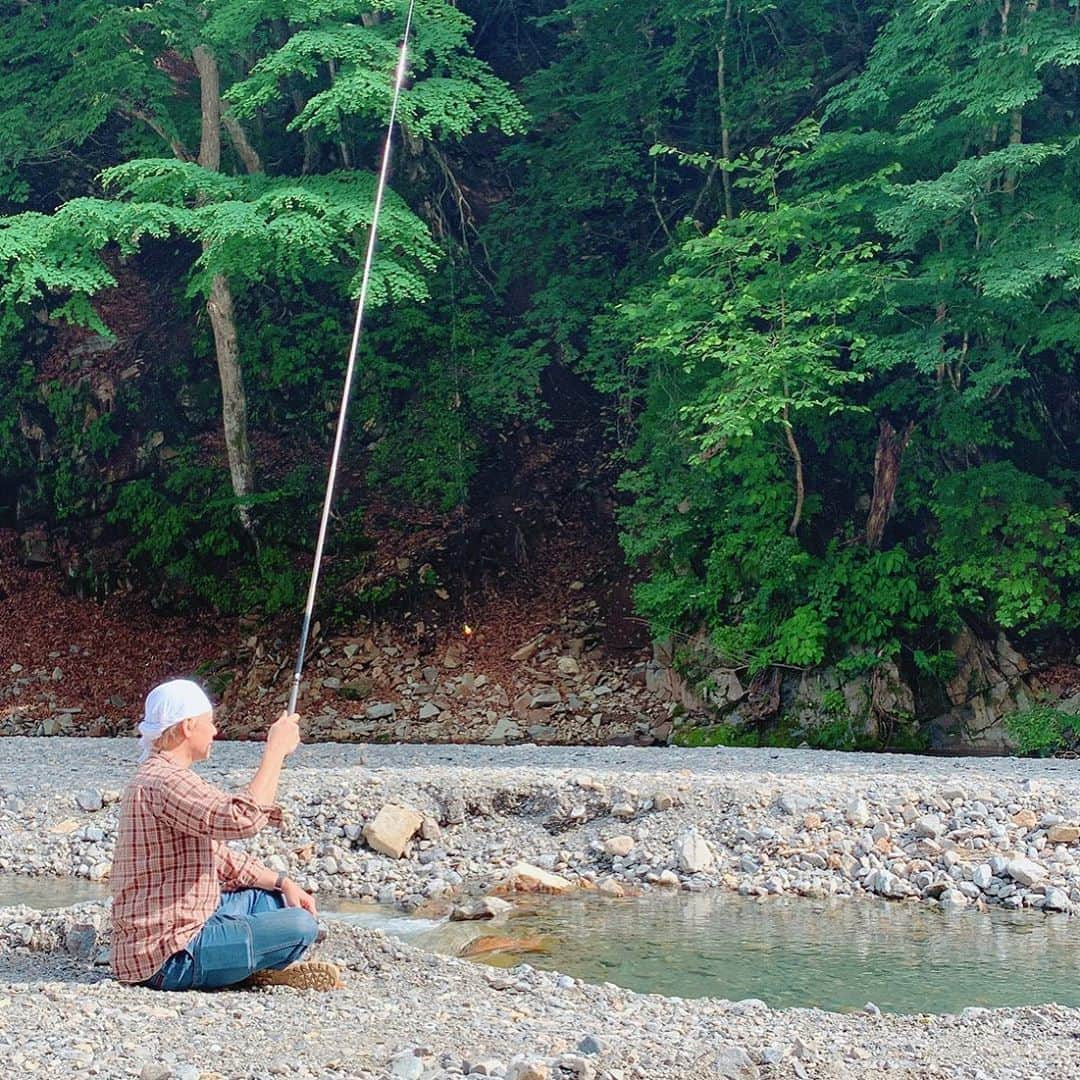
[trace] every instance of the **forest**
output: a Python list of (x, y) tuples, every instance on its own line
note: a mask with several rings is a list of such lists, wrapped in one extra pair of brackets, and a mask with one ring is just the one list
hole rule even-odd
[[(1075, 668), (1080, 620), (1080, 381), (1080, 4), (1075, 0), (459, 0), (418, 0), (349, 426), (348, 474), (339, 495), (322, 604), (326, 619), (392, 609), (400, 581), (357, 584), (373, 549), (371, 507), (406, 526), (418, 508), (447, 522), (497, 518), (508, 465), (545, 453), (570, 455), (579, 492), (609, 506), (638, 617), (715, 710), (697, 741), (758, 741), (786, 706), (789, 678), (832, 671), (817, 704), (826, 718), (844, 713), (846, 681), (864, 679), (878, 717), (871, 727), (828, 726), (815, 745), (925, 747), (928, 719), (961, 700), (947, 691), (961, 674), (980, 692), (1004, 671)], [(126, 583), (167, 609), (271, 620), (302, 606), (407, 4), (401, 0), (10, 0), (0, 13), (0, 526), (55, 553), (88, 603)], [(1038, 753), (1077, 744), (1080, 719), (1029, 687), (1002, 700), (1014, 745)], [(725, 712), (715, 672), (734, 672), (767, 706)], [(499, 540), (511, 575), (534, 530), (520, 523)], [(428, 565), (410, 589), (443, 589), (445, 568)]]

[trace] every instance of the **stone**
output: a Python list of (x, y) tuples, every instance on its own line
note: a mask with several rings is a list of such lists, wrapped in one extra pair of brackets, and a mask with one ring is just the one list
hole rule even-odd
[(371, 848), (396, 859), (401, 858), (405, 851), (407, 844), (420, 828), (423, 820), (423, 816), (414, 810), (392, 804), (385, 804), (374, 819), (363, 828), (363, 838)]
[(75, 799), (77, 806), (85, 812), (96, 812), (102, 809), (104, 804), (102, 794), (99, 790), (93, 789), (85, 789), (76, 794)]
[(484, 738), (484, 742), (497, 744), (521, 738), (522, 730), (518, 723), (509, 716), (503, 716), (498, 719), (493, 727)]
[(985, 891), (990, 885), (993, 878), (993, 874), (989, 864), (982, 864), (974, 869), (972, 876), (973, 883), (981, 890)]
[(805, 815), (810, 809), (813, 803), (810, 798), (797, 794), (785, 794), (778, 799), (777, 805), (781, 812), (787, 815), (794, 816)]
[(714, 856), (707, 843), (695, 830), (691, 829), (678, 838), (675, 843), (675, 853), (678, 865), (686, 873), (701, 873), (706, 871), (714, 865)]
[(599, 1039), (592, 1035), (587, 1035), (577, 1045), (577, 1052), (587, 1055), (596, 1055), (603, 1052), (603, 1045)]
[(674, 805), (674, 797), (669, 793), (665, 791), (657, 791), (653, 796), (652, 800), (653, 808), (658, 811), (669, 811)]
[(514, 905), (497, 897), (490, 896), (481, 898), (469, 900), (454, 906), (449, 917), (451, 921), (472, 921), (490, 919), (506, 913), (512, 909)]
[(1050, 843), (1057, 844), (1073, 844), (1080, 840), (1080, 826), (1067, 824), (1053, 824), (1047, 831), (1047, 839)]
[(172, 1071), (170, 1067), (162, 1063), (146, 1063), (139, 1072), (139, 1080), (168, 1080), (171, 1076)]
[(939, 901), (943, 908), (956, 909), (966, 907), (969, 902), (968, 898), (956, 888), (947, 889), (942, 893)]
[(468, 1075), (473, 1076), (502, 1077), (506, 1074), (506, 1067), (501, 1060), (493, 1058), (486, 1058), (473, 1063)]
[(447, 825), (459, 825), (465, 822), (466, 806), (464, 800), (459, 796), (451, 796), (446, 802), (444, 810), (444, 820)]
[(759, 1071), (745, 1050), (735, 1045), (729, 1045), (722, 1048), (712, 1060), (709, 1068), (703, 1075), (721, 1080), (758, 1080)]
[(940, 817), (933, 815), (925, 815), (914, 820), (913, 828), (917, 836), (934, 839), (944, 834), (945, 830), (945, 826)]
[(85, 960), (92, 958), (97, 942), (97, 930), (93, 925), (85, 923), (75, 923), (67, 929), (64, 939), (64, 946), (69, 955)]
[(535, 892), (558, 895), (572, 891), (574, 887), (570, 881), (558, 875), (524, 862), (518, 862), (511, 869), (505, 884), (511, 891), (524, 892)]
[(397, 1080), (420, 1080), (424, 1073), (424, 1064), (422, 1058), (416, 1054), (414, 1050), (407, 1050), (395, 1056), (390, 1063), (390, 1076)]
[(1036, 884), (1046, 877), (1047, 873), (1045, 868), (1027, 858), (1010, 859), (1004, 871), (1013, 879), (1023, 885), (1030, 887)]
[(894, 899), (901, 898), (906, 895), (908, 890), (906, 884), (895, 875), (884, 869), (877, 869), (868, 880), (868, 888), (873, 892), (885, 897)]
[(579, 662), (575, 658), (568, 656), (563, 656), (558, 659), (557, 664), (558, 671), (562, 674), (570, 676), (575, 676), (579, 674), (581, 670)]
[(628, 835), (621, 835), (610, 838), (602, 843), (605, 853), (614, 857), (624, 857), (629, 854), (636, 844), (634, 838)]
[(593, 1080), (597, 1072), (584, 1056), (577, 1054), (565, 1053), (560, 1055), (556, 1061), (557, 1075), (564, 1076), (568, 1075), (578, 1080)]
[(1071, 912), (1074, 906), (1067, 893), (1062, 888), (1051, 886), (1046, 889), (1043, 910), (1062, 912)]
[(847, 805), (846, 812), (846, 819), (852, 826), (861, 826), (867, 824), (870, 819), (870, 814), (867, 805), (864, 800), (857, 799), (852, 801)]
[(543, 635), (541, 635), (521, 646), (511, 654), (510, 659), (515, 662), (523, 662), (531, 659), (540, 646), (543, 640)]
[(529, 709), (546, 709), (559, 705), (562, 701), (562, 695), (556, 688), (545, 688), (532, 695), (529, 704)]
[(396, 710), (396, 706), (391, 703), (374, 703), (365, 709), (365, 715), (367, 719), (372, 720), (386, 719), (394, 717)]
[(1023, 809), (1012, 816), (1011, 820), (1016, 826), (1026, 829), (1033, 829), (1038, 823), (1038, 817), (1034, 812), (1028, 809)]
[(506, 1075), (506, 1080), (550, 1080), (551, 1074), (547, 1063), (540, 1059), (528, 1058), (516, 1058), (509, 1063)]
[(426, 702), (420, 709), (418, 713), (418, 718), (422, 721), (433, 719), (441, 714), (438, 706), (430, 702)]

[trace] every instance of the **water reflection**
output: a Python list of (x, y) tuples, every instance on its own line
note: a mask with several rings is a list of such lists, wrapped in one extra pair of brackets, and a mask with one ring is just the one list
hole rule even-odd
[(614, 901), (590, 897), (531, 902), (523, 912), (501, 923), (418, 924), (370, 911), (341, 916), (382, 928), (427, 949), (454, 954), (473, 937), (494, 932), (511, 937), (549, 936), (553, 943), (550, 954), (498, 954), (489, 961), (505, 965), (522, 961), (594, 982), (609, 981), (637, 991), (688, 997), (760, 998), (773, 1007), (811, 1006), (834, 1010), (856, 1009), (871, 1000), (884, 1010), (899, 1012), (956, 1012), (967, 1006), (1010, 1006), (1051, 1002), (1080, 1007), (1076, 972), (1080, 956), (1080, 920), (1026, 913), (944, 912), (921, 905), (773, 898), (760, 902), (730, 895), (685, 894)]
[[(1032, 913), (943, 911), (916, 904), (774, 898), (761, 901), (724, 894), (676, 893), (613, 901), (589, 895), (571, 898), (523, 898), (510, 918), (494, 922), (453, 923), (411, 917), (379, 906), (323, 897), (319, 903), (324, 915), (379, 929), (425, 949), (455, 955), (472, 939), (491, 934), (521, 939), (542, 937), (550, 942), (550, 952), (517, 954), (509, 950), (480, 957), (481, 961), (506, 967), (523, 961), (594, 982), (608, 981), (641, 992), (687, 997), (760, 998), (773, 1007), (816, 1007), (839, 1011), (860, 1008), (868, 1001), (893, 1012), (957, 1012), (967, 1006), (1013, 1006), (1051, 1002), (1080, 1008), (1080, 918)], [(108, 886), (77, 879), (0, 875), (0, 906), (23, 904), (37, 908), (56, 908), (107, 896)]]

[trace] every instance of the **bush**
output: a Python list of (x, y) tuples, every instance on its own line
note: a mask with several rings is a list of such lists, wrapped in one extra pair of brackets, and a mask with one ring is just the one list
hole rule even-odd
[(1006, 717), (1004, 723), (1006, 730), (1016, 743), (1019, 754), (1041, 757), (1053, 756), (1064, 751), (1080, 751), (1080, 716), (1070, 715), (1050, 705), (1042, 704)]

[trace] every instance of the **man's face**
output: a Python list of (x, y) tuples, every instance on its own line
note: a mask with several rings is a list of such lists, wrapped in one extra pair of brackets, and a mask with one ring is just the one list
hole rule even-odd
[(213, 712), (206, 712), (190, 719), (186, 722), (190, 725), (187, 733), (190, 750), (193, 761), (204, 761), (209, 758), (213, 741), (217, 733), (217, 729), (213, 722)]

